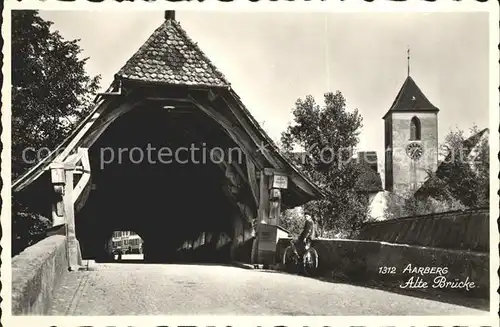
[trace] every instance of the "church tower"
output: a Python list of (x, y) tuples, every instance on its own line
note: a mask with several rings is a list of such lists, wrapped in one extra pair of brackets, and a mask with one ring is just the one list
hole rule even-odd
[(413, 194), (425, 181), (428, 175), (427, 171), (436, 171), (438, 160), (438, 121), (437, 116), (439, 109), (432, 104), (426, 97), (409, 74), (390, 108), (383, 118), (385, 122), (385, 189), (403, 195)]

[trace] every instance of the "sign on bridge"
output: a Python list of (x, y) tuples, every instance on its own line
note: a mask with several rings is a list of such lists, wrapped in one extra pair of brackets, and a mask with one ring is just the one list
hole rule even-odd
[(288, 185), (288, 177), (284, 175), (282, 175), (274, 174), (272, 177), (272, 188), (281, 189), (287, 189)]

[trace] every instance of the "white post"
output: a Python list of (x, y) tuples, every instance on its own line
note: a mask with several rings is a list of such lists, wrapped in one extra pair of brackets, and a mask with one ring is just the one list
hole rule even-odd
[(66, 167), (65, 171), (66, 183), (65, 191), (63, 197), (65, 213), (66, 223), (66, 228), (67, 250), (68, 258), (69, 270), (73, 271), (78, 269), (80, 256), (79, 251), (79, 247), (78, 242), (76, 238), (75, 221), (74, 205), (73, 196), (73, 167)]
[(64, 207), (63, 196), (64, 196), (66, 180), (65, 175), (64, 165), (60, 163), (54, 163), (50, 166), (51, 174), (51, 179), (55, 195), (55, 199), (52, 205), (52, 225), (55, 226), (61, 225), (65, 223), (64, 211)]
[(278, 229), (281, 206), (281, 189), (286, 189), (288, 185), (288, 177), (282, 173), (278, 173), (272, 169), (265, 169), (261, 176), (260, 200), (258, 234), (258, 255), (260, 263), (269, 264), (274, 264), (276, 257), (276, 248), (278, 240)]
[(271, 188), (270, 193), (270, 201), (269, 220), (269, 224), (272, 225), (278, 226), (279, 225), (279, 221), (281, 209), (281, 190), (276, 188)]

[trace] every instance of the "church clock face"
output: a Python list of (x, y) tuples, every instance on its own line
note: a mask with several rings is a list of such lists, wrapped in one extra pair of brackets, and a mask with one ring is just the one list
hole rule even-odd
[(420, 159), (423, 153), (423, 149), (420, 143), (411, 143), (407, 145), (406, 150), (407, 155), (413, 160), (417, 160)]

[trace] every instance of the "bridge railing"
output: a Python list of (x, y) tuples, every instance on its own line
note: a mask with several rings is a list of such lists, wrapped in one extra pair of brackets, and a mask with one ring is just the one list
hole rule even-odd
[[(474, 288), (468, 290), (445, 288), (443, 292), (460, 292), (464, 295), (485, 298), (489, 298), (489, 254), (485, 253), (408, 245), (365, 240), (331, 239), (321, 239), (313, 241), (312, 246), (317, 250), (319, 257), (319, 275), (341, 281), (353, 282), (365, 285), (383, 285), (402, 290), (401, 285), (403, 285), (413, 277), (413, 281), (418, 277), (429, 284), (427, 291), (441, 290), (432, 288), (436, 277), (443, 275), (448, 282), (456, 280), (474, 282)], [(283, 238), (278, 241), (276, 260), (280, 263), (285, 249), (289, 244), (289, 238)], [(429, 267), (428, 271), (417, 269)], [(440, 274), (436, 271), (440, 267)], [(432, 267), (436, 267), (431, 272)]]
[(53, 291), (59, 284), (64, 274), (68, 272), (68, 263), (66, 249), (66, 239), (64, 235), (52, 235), (29, 247), (16, 256), (12, 258), (12, 315), (43, 315), (47, 313), (52, 302)]
[(368, 223), (364, 225), (360, 231), (358, 238), (365, 240), (383, 241), (393, 243), (408, 244), (441, 248), (485, 252), (489, 251), (489, 208), (480, 208), (463, 211), (455, 211), (425, 215), (393, 219), (384, 221)]

